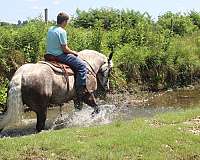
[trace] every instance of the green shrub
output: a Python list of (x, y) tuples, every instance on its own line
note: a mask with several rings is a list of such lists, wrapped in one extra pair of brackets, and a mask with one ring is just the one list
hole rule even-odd
[[(83, 11), (77, 10), (77, 15), (73, 17), (72, 22), (66, 29), (68, 33), (68, 46), (74, 50), (79, 51), (86, 49), (91, 49), (96, 50), (108, 56), (110, 52), (114, 53), (113, 62), (114, 60), (114, 67), (112, 75), (112, 87), (117, 89), (122, 90), (124, 85), (128, 86), (129, 84), (134, 83), (145, 86), (146, 89), (155, 90), (192, 84), (194, 82), (199, 81), (200, 75), (200, 39), (200, 35), (198, 30), (200, 22), (199, 13), (193, 11), (188, 14), (174, 13), (168, 12), (158, 18), (158, 22), (154, 22), (147, 13), (142, 13), (131, 10), (121, 10), (110, 8), (103, 8), (99, 9), (91, 9), (87, 11)], [(19, 66), (28, 62), (36, 62), (42, 58), (46, 50), (46, 36), (48, 27), (55, 22), (49, 22), (47, 26), (40, 17), (28, 21), (20, 25), (7, 25), (6, 23), (0, 26), (0, 77), (2, 77), (2, 84), (6, 79), (10, 79), (16, 68), (15, 63)]]
[(7, 86), (8, 82), (6, 79), (4, 82), (0, 84), (0, 111), (3, 111), (5, 109), (6, 105), (7, 91)]
[(181, 35), (182, 36), (188, 33), (191, 33), (195, 31), (196, 29), (197, 31), (197, 26), (193, 24), (191, 18), (185, 15), (183, 15), (180, 13), (173, 14), (172, 12), (168, 12), (164, 14), (165, 15), (160, 16), (157, 23), (163, 27), (165, 29), (167, 29), (171, 31), (175, 34)]

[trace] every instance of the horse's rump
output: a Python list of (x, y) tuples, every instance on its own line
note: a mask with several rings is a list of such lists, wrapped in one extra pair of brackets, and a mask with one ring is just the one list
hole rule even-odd
[(21, 86), (23, 103), (29, 106), (37, 106), (39, 107), (44, 101), (46, 104), (45, 99), (49, 99), (52, 95), (53, 75), (53, 72), (50, 67), (40, 64), (28, 64), (32, 66), (28, 69), (24, 68), (24, 70), (22, 74), (22, 84)]

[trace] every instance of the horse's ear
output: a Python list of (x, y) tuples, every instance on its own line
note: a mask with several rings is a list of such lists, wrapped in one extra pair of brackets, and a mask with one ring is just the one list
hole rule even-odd
[(108, 62), (109, 64), (113, 56), (114, 50), (114, 46), (111, 47), (111, 52), (108, 57)]
[(108, 62), (110, 62), (110, 60), (111, 60), (113, 56), (113, 52), (111, 52), (108, 57)]

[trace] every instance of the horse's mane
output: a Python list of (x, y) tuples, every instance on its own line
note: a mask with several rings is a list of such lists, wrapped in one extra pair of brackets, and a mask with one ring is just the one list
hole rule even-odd
[(87, 50), (83, 50), (78, 53), (81, 58), (89, 62), (94, 62), (92, 61), (97, 60), (101, 63), (102, 63), (102, 64), (107, 62), (107, 57), (105, 55), (94, 50), (89, 50), (85, 49)]
[(98, 52), (93, 50), (85, 50), (81, 51), (77, 54), (81, 57), (80, 58), (86, 61), (90, 64), (89, 66), (93, 68), (93, 72), (94, 70), (96, 74), (97, 73), (100, 67), (104, 64), (108, 62), (107, 57), (101, 53)]

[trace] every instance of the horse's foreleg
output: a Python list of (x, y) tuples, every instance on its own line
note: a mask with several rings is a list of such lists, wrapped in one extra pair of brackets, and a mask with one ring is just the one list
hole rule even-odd
[(97, 104), (93, 93), (88, 93), (84, 96), (83, 100), (84, 102), (94, 108), (94, 112), (93, 110), (92, 115), (96, 114), (94, 113), (98, 114), (100, 111), (100, 109)]
[(75, 99), (73, 100), (75, 109), (80, 110), (82, 110), (83, 106), (83, 102), (77, 99)]
[(45, 124), (47, 113), (47, 109), (43, 110), (45, 111), (39, 110), (41, 111), (36, 112), (37, 116), (37, 120), (36, 129), (39, 133), (41, 130), (44, 130)]

